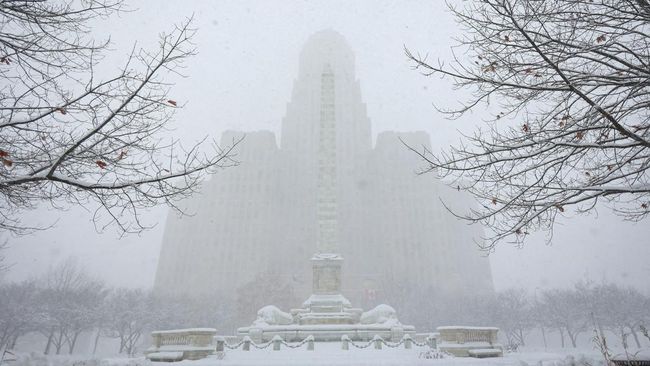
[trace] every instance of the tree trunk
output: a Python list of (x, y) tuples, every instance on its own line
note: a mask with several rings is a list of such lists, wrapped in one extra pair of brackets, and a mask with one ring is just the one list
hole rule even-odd
[(635, 341), (637, 348), (641, 348), (641, 346), (639, 338), (636, 331), (634, 327), (630, 325), (628, 325), (628, 326)]
[(53, 331), (50, 331), (47, 342), (45, 349), (44, 354), (49, 354), (51, 345), (52, 345), (53, 333)]
[(545, 331), (545, 327), (544, 326), (540, 326), (543, 338), (544, 346), (546, 350), (548, 348), (547, 344), (547, 340)]
[(74, 350), (78, 336), (80, 332), (75, 332), (73, 337), (71, 341), (69, 341), (69, 354), (72, 354)]
[(625, 330), (625, 326), (621, 326), (619, 329), (621, 339), (624, 350), (628, 348), (628, 346), (627, 338)]
[(564, 332), (562, 328), (559, 328), (559, 330), (561, 338), (561, 347), (564, 348), (565, 348), (565, 341)]
[(577, 348), (576, 339), (577, 341), (577, 335), (578, 337), (577, 331), (575, 334), (567, 329), (567, 335), (568, 335), (570, 340), (573, 347), (573, 348)]
[(133, 334), (131, 333), (126, 337), (125, 344), (125, 353), (129, 356), (131, 356), (133, 353)]
[(55, 344), (56, 350), (56, 354), (59, 355), (64, 342), (63, 339), (63, 330), (60, 330), (57, 338)]
[(100, 336), (101, 332), (102, 331), (98, 328), (97, 330), (95, 339), (94, 344), (93, 351), (93, 355), (96, 354), (97, 349)]
[(131, 357), (133, 353), (132, 344), (130, 341), (128, 341), (126, 346), (125, 347), (125, 354), (130, 357)]
[(133, 356), (134, 352), (135, 354), (135, 349), (138, 341), (140, 337), (140, 333), (138, 332), (134, 333), (132, 333), (129, 338), (129, 348), (128, 352), (129, 356)]

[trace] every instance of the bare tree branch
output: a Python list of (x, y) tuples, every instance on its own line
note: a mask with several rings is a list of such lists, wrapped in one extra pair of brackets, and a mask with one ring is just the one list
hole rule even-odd
[(463, 9), (447, 4), (465, 31), (457, 46), (465, 51), (463, 58), (454, 57), (451, 63), (429, 63), (426, 59), (405, 49), (406, 55), (425, 76), (451, 77), (456, 87), (472, 91), (472, 98), (457, 108), (439, 110), (453, 119), (490, 102), (490, 97), (498, 101), (498, 112), (486, 121), (488, 128), (465, 137), (465, 143), (437, 153), (411, 147), (428, 165), (421, 173), (434, 171), (455, 187), (473, 193), (479, 207), (458, 215), (473, 222), (482, 223), (490, 230), (483, 248), (490, 251), (499, 241), (506, 240), (521, 246), (529, 232), (541, 230), (551, 234), (557, 215), (564, 215), (571, 206), (578, 213), (590, 212), (600, 200), (606, 202), (618, 213), (628, 220), (644, 220), (650, 211), (650, 186), (648, 170), (650, 163), (650, 12), (646, 1), (622, 0), (531, 0), (487, 0), (467, 2)]
[(184, 61), (196, 53), (191, 40), (195, 32), (191, 27), (191, 18), (175, 27), (171, 33), (162, 35), (157, 50), (134, 49), (117, 75), (101, 80), (93, 72), (109, 41), (96, 42), (90, 38), (89, 20), (123, 11), (121, 0), (94, 0), (77, 2), (72, 0), (56, 3), (35, 1), (0, 1), (0, 99), (0, 229), (18, 234), (29, 232), (35, 228), (19, 220), (21, 212), (45, 202), (56, 208), (97, 203), (102, 208), (93, 215), (98, 227), (115, 224), (122, 233), (139, 232), (147, 227), (139, 218), (140, 210), (164, 204), (177, 209), (176, 202), (194, 193), (205, 176), (224, 168), (236, 165), (234, 149), (241, 140), (222, 147), (205, 139), (186, 148), (177, 139), (165, 140), (166, 130), (180, 104), (168, 95), (172, 85), (164, 80), (167, 75), (181, 75)]

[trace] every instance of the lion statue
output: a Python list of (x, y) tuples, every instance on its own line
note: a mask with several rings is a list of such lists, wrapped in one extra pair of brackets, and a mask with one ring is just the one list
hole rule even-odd
[(257, 318), (254, 322), (252, 326), (284, 325), (288, 325), (293, 323), (293, 318), (291, 314), (281, 311), (278, 307), (271, 305), (266, 306), (257, 311)]
[(397, 318), (395, 309), (388, 305), (384, 304), (381, 304), (370, 310), (361, 314), (360, 320), (361, 324), (388, 324), (392, 323), (396, 325), (400, 323)]

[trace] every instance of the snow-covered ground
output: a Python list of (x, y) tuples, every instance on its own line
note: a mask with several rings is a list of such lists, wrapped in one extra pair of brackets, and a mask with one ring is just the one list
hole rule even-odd
[[(172, 364), (178, 366), (194, 366), (275, 365), (321, 365), (334, 366), (338, 365), (373, 366), (403, 365), (468, 366), (476, 365), (481, 366), (493, 365), (506, 366), (604, 366), (602, 358), (597, 352), (588, 349), (582, 350), (568, 349), (549, 351), (531, 349), (516, 353), (510, 353), (501, 358), (476, 359), (468, 358), (427, 359), (420, 357), (422, 350), (416, 348), (408, 350), (402, 348), (377, 350), (372, 348), (341, 350), (339, 343), (317, 343), (314, 351), (309, 351), (304, 347), (300, 349), (275, 351), (271, 349), (259, 350), (255, 349), (248, 352), (240, 350), (228, 350), (222, 359), (216, 356), (196, 361), (184, 361)], [(135, 358), (110, 358), (96, 359), (77, 356), (56, 356), (46, 357), (34, 354), (18, 355), (18, 360), (5, 363), (1, 366), (142, 366), (169, 366), (171, 363), (153, 363), (141, 357)]]
[(523, 366), (527, 365), (552, 366), (561, 366), (574, 364), (570, 359), (587, 361), (591, 366), (598, 366), (597, 354), (593, 353), (570, 355), (558, 353), (534, 352), (505, 354), (505, 357), (484, 359), (462, 358), (425, 359), (421, 349), (413, 349), (407, 350), (402, 348), (377, 350), (371, 347), (366, 349), (351, 349), (347, 351), (340, 350), (340, 344), (317, 344), (314, 351), (307, 351), (306, 349), (279, 351), (265, 350), (257, 350), (249, 352), (237, 351), (227, 352), (222, 360), (214, 359), (208, 359), (192, 362), (185, 362), (187, 366), (196, 364), (201, 366), (216, 365), (311, 365), (366, 365), (370, 366), (407, 365), (456, 365), (460, 366), (481, 365)]

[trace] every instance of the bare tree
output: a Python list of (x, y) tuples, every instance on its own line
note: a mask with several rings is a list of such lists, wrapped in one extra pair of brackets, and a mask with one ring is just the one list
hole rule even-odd
[(0, 2), (0, 228), (18, 234), (28, 232), (31, 226), (20, 221), (20, 212), (45, 202), (57, 208), (73, 204), (86, 206), (95, 202), (94, 217), (97, 228), (115, 223), (122, 232), (136, 232), (148, 227), (140, 219), (139, 212), (144, 208), (166, 203), (176, 209), (175, 202), (193, 193), (204, 175), (236, 163), (231, 159), (234, 145), (222, 149), (214, 143), (207, 147), (204, 141), (185, 149), (177, 139), (166, 140), (163, 134), (180, 103), (168, 95), (172, 84), (164, 81), (167, 76), (181, 76), (184, 61), (196, 53), (190, 39), (195, 32), (190, 26), (191, 19), (174, 28), (171, 34), (162, 34), (157, 49), (147, 50), (134, 48), (120, 72), (109, 77), (100, 77), (95, 70), (108, 42), (96, 42), (92, 39), (90, 23), (97, 18), (107, 17), (122, 9), (121, 0), (67, 0), (59, 2), (22, 0)]
[(105, 309), (108, 313), (108, 328), (111, 336), (120, 339), (120, 346), (119, 353), (125, 353), (130, 356), (134, 354), (139, 341), (145, 330), (152, 325), (153, 318), (152, 301), (150, 294), (138, 289), (117, 289), (109, 296), (108, 305)]
[[(588, 292), (585, 299), (588, 304), (588, 309), (594, 316), (594, 321), (604, 326), (619, 336), (623, 344), (627, 344), (627, 336), (632, 336), (637, 348), (641, 348), (641, 344), (638, 334), (641, 325), (650, 312), (647, 307), (647, 298), (638, 291), (630, 287), (625, 288), (614, 284), (602, 284), (597, 286), (577, 288), (578, 294)], [(602, 329), (598, 329), (602, 333), (604, 333)]]
[(519, 346), (525, 346), (526, 336), (531, 331), (534, 326), (534, 322), (532, 314), (532, 306), (528, 294), (522, 289), (508, 289), (497, 294), (495, 303), (496, 307), (494, 317), (494, 319), (506, 335), (508, 346), (515, 348)]
[(561, 336), (562, 347), (565, 347), (565, 333), (568, 337), (573, 347), (576, 348), (578, 336), (586, 331), (590, 322), (588, 311), (583, 300), (575, 290), (566, 290), (551, 290), (542, 292), (541, 303), (546, 310), (546, 316), (550, 323), (555, 325)]
[(107, 294), (104, 284), (94, 279), (72, 259), (68, 259), (48, 271), (41, 280), (41, 289), (39, 293), (40, 297), (37, 302), (42, 308), (42, 316), (37, 329), (48, 338), (44, 353), (48, 354), (53, 349), (56, 354), (60, 354), (67, 344), (69, 354), (73, 353), (79, 336), (82, 332), (94, 329), (101, 317), (101, 305)]
[(37, 304), (37, 289), (34, 281), (24, 281), (19, 283), (8, 284), (0, 286), (0, 349), (10, 349), (14, 348), (18, 339), (25, 334), (34, 330), (35, 320), (40, 317), (40, 310)]
[(405, 50), (415, 67), (425, 74), (450, 78), (456, 87), (472, 91), (472, 97), (456, 108), (440, 108), (449, 118), (456, 118), (496, 100), (486, 111), (488, 128), (467, 136), (467, 142), (439, 154), (411, 147), (428, 162), (428, 169), (453, 180), (453, 187), (471, 192), (480, 203), (479, 208), (459, 215), (474, 222), (482, 222), (492, 230), (484, 247), (491, 250), (498, 241), (505, 240), (521, 245), (529, 232), (540, 230), (551, 234), (556, 217), (570, 210), (581, 213), (594, 209), (599, 201), (604, 201), (627, 220), (642, 220), (650, 211), (650, 186), (648, 170), (650, 164), (650, 2), (646, 0), (530, 0), (486, 0), (464, 2), (462, 7), (449, 7), (465, 31), (458, 44), (463, 53), (449, 62), (430, 63), (426, 58)]

